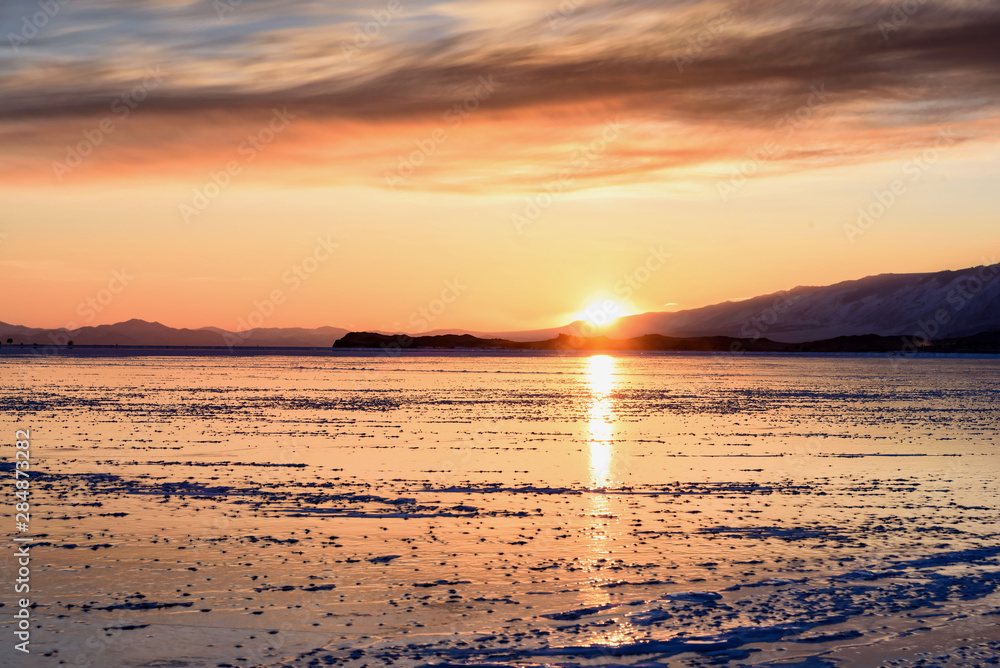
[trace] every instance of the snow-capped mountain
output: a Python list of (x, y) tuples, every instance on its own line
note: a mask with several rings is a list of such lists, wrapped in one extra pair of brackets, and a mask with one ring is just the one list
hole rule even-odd
[(883, 274), (821, 287), (803, 287), (737, 302), (727, 302), (691, 310), (665, 313), (648, 313), (621, 318), (602, 333), (615, 338), (626, 338), (651, 334), (674, 336), (709, 336), (718, 335), (749, 338), (764, 338), (786, 342), (805, 342), (844, 336), (873, 334), (937, 339), (1000, 331), (1000, 264), (953, 271), (911, 274)]

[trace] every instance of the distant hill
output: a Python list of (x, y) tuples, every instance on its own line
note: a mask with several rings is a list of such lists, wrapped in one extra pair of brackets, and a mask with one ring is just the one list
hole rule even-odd
[(801, 287), (736, 302), (728, 302), (677, 312), (653, 312), (623, 317), (597, 332), (582, 321), (551, 329), (513, 332), (478, 332), (462, 330), (438, 330), (424, 335), (469, 334), (482, 338), (501, 338), (514, 341), (538, 341), (564, 334), (591, 336), (597, 333), (617, 339), (627, 339), (652, 334), (674, 337), (727, 336), (737, 338), (766, 338), (781, 342), (808, 342), (851, 336), (920, 336), (932, 339), (966, 337), (981, 333), (1000, 331), (1000, 263), (955, 271), (905, 274), (885, 274), (819, 287)]
[(691, 310), (667, 313), (649, 313), (621, 318), (602, 333), (619, 339), (652, 334), (687, 337), (700, 336), (764, 337), (781, 342), (800, 342), (865, 335), (922, 337), (934, 340), (961, 337), (1000, 330), (1000, 264), (954, 271), (907, 274), (883, 274), (822, 287), (797, 287), (787, 292), (761, 296), (738, 302), (728, 302)]
[(5, 345), (9, 337), (16, 344), (35, 345), (64, 345), (71, 339), (75, 345), (137, 345), (160, 346), (216, 346), (329, 347), (348, 330), (332, 327), (323, 327), (315, 329), (291, 328), (263, 328), (236, 333), (216, 328), (186, 329), (171, 328), (160, 323), (134, 319), (116, 324), (87, 327), (71, 332), (64, 329), (44, 329), (23, 327), (0, 322), (0, 343)]
[[(544, 330), (485, 333), (465, 330), (436, 330), (418, 336), (468, 336), (478, 340), (495, 339), (507, 342), (529, 342), (548, 341), (566, 335), (626, 340), (651, 335), (678, 338), (723, 337), (789, 343), (826, 341), (848, 337), (916, 337), (930, 340), (963, 339), (1000, 330), (1000, 263), (955, 271), (906, 274), (885, 274), (819, 287), (802, 287), (737, 302), (727, 302), (684, 311), (627, 316), (598, 331), (581, 322)], [(131, 320), (120, 323), (85, 328), (75, 331), (36, 329), (0, 323), (0, 345), (10, 338), (16, 343), (50, 345), (73, 340), (76, 345), (328, 347), (349, 332), (340, 328), (264, 328), (237, 333), (216, 328), (176, 329), (154, 322)], [(396, 334), (391, 332), (379, 332), (370, 336)]]
[[(511, 341), (529, 342), (550, 339), (561, 334), (579, 335), (581, 323), (574, 323), (566, 326), (537, 330), (502, 331), (492, 332), (487, 332), (471, 330), (451, 329), (441, 329), (409, 334), (419, 336), (471, 336), (482, 339), (501, 339)], [(398, 332), (376, 331), (380, 334), (398, 334)]]

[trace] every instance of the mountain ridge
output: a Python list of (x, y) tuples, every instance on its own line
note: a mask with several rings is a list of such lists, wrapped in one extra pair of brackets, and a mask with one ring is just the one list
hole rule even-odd
[(173, 328), (156, 321), (147, 321), (134, 318), (120, 323), (82, 327), (76, 330), (35, 328), (26, 327), (0, 322), (0, 344), (6, 345), (8, 338), (15, 344), (50, 346), (81, 345), (213, 346), (310, 347), (328, 347), (347, 333), (347, 329), (332, 327), (322, 327), (313, 329), (299, 328), (260, 328), (243, 332), (234, 332), (214, 327), (194, 328)]
[[(788, 290), (681, 311), (646, 313), (621, 317), (601, 329), (582, 321), (545, 329), (498, 332), (446, 329), (411, 334), (415, 336), (469, 335), (479, 338), (526, 342), (548, 340), (562, 335), (632, 339), (648, 335), (682, 338), (722, 336), (750, 340), (767, 339), (780, 343), (801, 343), (855, 336), (906, 337), (931, 340), (962, 338), (1000, 330), (1000, 263), (957, 270), (906, 274), (886, 273), (842, 281), (826, 286), (798, 286)], [(0, 322), (0, 346), (8, 340), (29, 345), (116, 345), (311, 347), (328, 347), (348, 333), (347, 329), (329, 326), (317, 328), (263, 328), (234, 332), (215, 327), (177, 328), (136, 318), (119, 323), (83, 327), (77, 330), (33, 328)], [(401, 334), (378, 331), (380, 335)]]
[[(905, 336), (924, 339), (959, 338), (1000, 330), (1000, 279), (1000, 263), (957, 270), (902, 274), (888, 273), (842, 281), (826, 286), (801, 286), (737, 301), (728, 301), (688, 310), (667, 312), (651, 312), (619, 318), (609, 326), (600, 329), (600, 334), (621, 339), (653, 334), (678, 337), (726, 336), (752, 339), (766, 337), (779, 342), (795, 343), (831, 339), (844, 336)], [(594, 329), (584, 322), (578, 321), (552, 332), (580, 335)]]

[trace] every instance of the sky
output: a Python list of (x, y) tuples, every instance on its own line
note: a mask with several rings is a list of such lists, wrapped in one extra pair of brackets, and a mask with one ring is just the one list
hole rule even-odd
[(337, 327), (415, 332), (451, 328), (498, 332), (558, 326), (603, 309), (614, 315), (688, 308), (876, 274), (956, 269), (999, 261), (1000, 155), (1000, 4), (985, 1), (589, 0), (213, 0), (4, 0), (0, 16), (0, 321), (36, 327), (79, 327), (139, 318), (178, 327)]

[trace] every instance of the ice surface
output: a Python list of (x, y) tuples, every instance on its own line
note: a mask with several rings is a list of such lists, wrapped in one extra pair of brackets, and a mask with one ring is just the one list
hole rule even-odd
[[(105, 665), (349, 666), (631, 665), (636, 666), (877, 666), (986, 665), (997, 656), (996, 613), (1000, 608), (1000, 561), (997, 440), (1000, 363), (973, 359), (909, 361), (901, 368), (881, 358), (731, 358), (661, 355), (618, 358), (602, 373), (581, 357), (344, 359), (304, 367), (293, 358), (195, 359), (170, 358), (0, 361), (0, 405), (6, 430), (31, 426), (38, 469), (33, 472), (33, 553), (40, 583), (34, 613), (48, 659)], [(9, 553), (0, 564), (9, 575), (16, 566)]]

